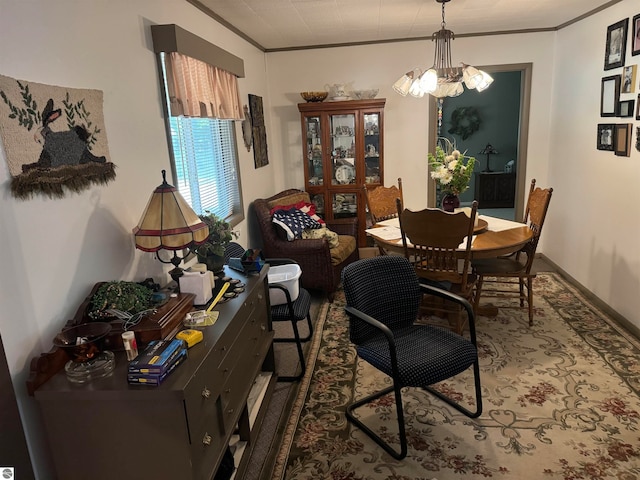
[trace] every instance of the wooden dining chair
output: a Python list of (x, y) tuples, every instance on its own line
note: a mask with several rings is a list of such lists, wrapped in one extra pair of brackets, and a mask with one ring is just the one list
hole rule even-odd
[[(401, 178), (398, 178), (398, 186), (393, 185), (389, 187), (382, 186), (378, 186), (374, 188), (368, 188), (366, 184), (363, 187), (364, 195), (372, 226), (381, 221), (399, 217), (396, 205), (396, 198), (403, 204), (402, 182)], [(378, 248), (381, 255), (386, 255), (387, 251), (378, 244)]]
[[(475, 217), (477, 213), (477, 201), (473, 201), (470, 218), (465, 212), (449, 213), (439, 209), (430, 208), (415, 212), (404, 208), (398, 200), (397, 207), (405, 256), (413, 265), (421, 282), (447, 290), (462, 297), (473, 305), (475, 290), (476, 276), (471, 273), (471, 246), (473, 239)], [(425, 313), (446, 317), (451, 328), (458, 334), (463, 334), (467, 318), (458, 307), (454, 310), (427, 296), (422, 306)]]
[(371, 221), (373, 225), (383, 220), (397, 217), (398, 213), (396, 205), (396, 199), (400, 199), (403, 204), (402, 182), (401, 178), (398, 178), (398, 186), (393, 185), (389, 187), (381, 186), (369, 189), (366, 185), (363, 186), (366, 204), (370, 215)]
[[(529, 326), (533, 326), (533, 280), (536, 276), (531, 270), (540, 236), (552, 195), (553, 188), (542, 189), (536, 186), (536, 180), (532, 179), (523, 222), (528, 225), (533, 232), (532, 239), (517, 252), (509, 256), (490, 259), (480, 259), (472, 261), (472, 271), (478, 277), (474, 305), (474, 311), (478, 311), (480, 297), (503, 297), (515, 294), (520, 300), (520, 307), (523, 308), (526, 300), (528, 308)], [(490, 284), (490, 288), (483, 291), (484, 284)], [(517, 291), (512, 286), (507, 284), (517, 284)]]

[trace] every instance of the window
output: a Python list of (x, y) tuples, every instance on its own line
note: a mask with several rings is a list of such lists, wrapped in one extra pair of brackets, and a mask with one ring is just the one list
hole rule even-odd
[[(174, 185), (197, 214), (212, 213), (234, 225), (240, 222), (244, 217), (241, 195), (237, 148), (234, 121), (229, 119), (220, 119), (205, 117), (187, 117), (181, 116), (167, 116), (170, 146), (173, 159)], [(160, 58), (162, 69), (166, 108), (170, 105), (168, 94), (165, 56), (161, 53)]]
[(204, 118), (181, 117), (169, 117), (172, 147), (176, 178), (176, 187), (198, 215), (209, 212), (226, 219), (235, 215), (240, 204), (239, 180), (238, 176), (235, 133), (233, 121)]

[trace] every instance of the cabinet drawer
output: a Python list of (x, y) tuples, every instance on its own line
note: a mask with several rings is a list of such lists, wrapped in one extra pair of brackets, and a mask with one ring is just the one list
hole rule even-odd
[(185, 404), (190, 436), (190, 440), (192, 444), (197, 443), (200, 437), (195, 434), (196, 427), (207, 422), (208, 417), (217, 416), (216, 402), (222, 392), (223, 376), (217, 365), (209, 357), (191, 380), (185, 389)]
[[(191, 446), (192, 463), (194, 475), (193, 479), (199, 479), (212, 478), (214, 465), (218, 463), (219, 458), (226, 448), (226, 441), (221, 426), (221, 417), (217, 412), (218, 409), (214, 408), (211, 414), (202, 417), (202, 420), (196, 424), (189, 423), (192, 441)], [(212, 404), (216, 404), (216, 399), (211, 399)]]

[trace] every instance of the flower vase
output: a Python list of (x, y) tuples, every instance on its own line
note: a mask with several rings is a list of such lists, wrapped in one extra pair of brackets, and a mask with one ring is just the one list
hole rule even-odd
[(454, 212), (455, 209), (460, 207), (460, 201), (459, 196), (451, 193), (446, 193), (442, 199), (442, 209), (447, 212)]
[(203, 255), (197, 254), (198, 262), (205, 264), (207, 267), (207, 269), (215, 273), (223, 272), (225, 260), (224, 256), (213, 254)]

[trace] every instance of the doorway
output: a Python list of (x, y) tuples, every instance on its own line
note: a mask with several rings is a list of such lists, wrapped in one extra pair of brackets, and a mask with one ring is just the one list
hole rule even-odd
[[(454, 139), (459, 149), (477, 160), (474, 176), (467, 191), (460, 196), (461, 204), (470, 204), (475, 198), (479, 199), (481, 213), (516, 220), (523, 218), (525, 189), (532, 63), (478, 67), (492, 75), (495, 80), (486, 92), (466, 91), (460, 97), (446, 98), (441, 102), (429, 96), (429, 128), (428, 145), (429, 151), (434, 152), (438, 136)], [(429, 178), (428, 206), (433, 207), (439, 206), (435, 182)], [(494, 147), (495, 154), (486, 154), (488, 144)], [(493, 89), (491, 96), (485, 94)]]

